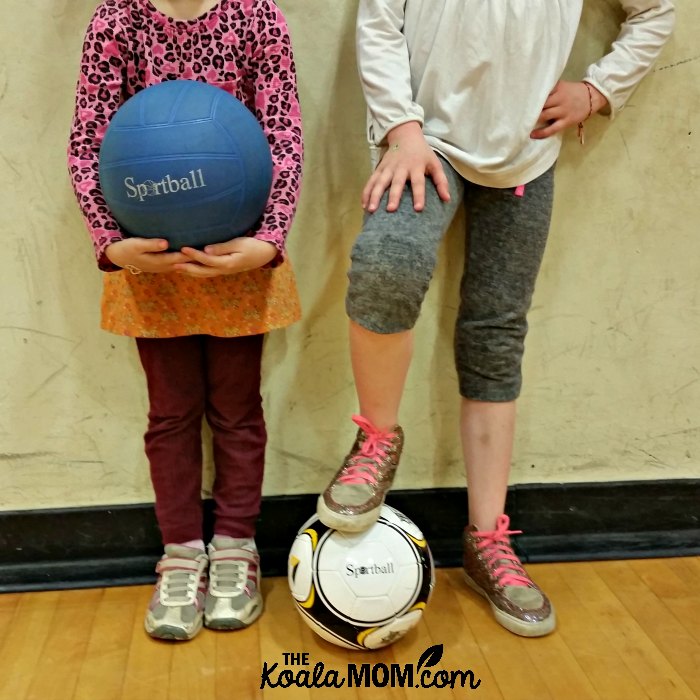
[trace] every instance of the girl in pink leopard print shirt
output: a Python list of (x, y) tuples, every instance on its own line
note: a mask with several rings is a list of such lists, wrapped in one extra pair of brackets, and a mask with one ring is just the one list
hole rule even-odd
[[(295, 279), (284, 248), (299, 196), (303, 154), (302, 131), (291, 42), (283, 14), (271, 0), (106, 0), (96, 9), (85, 35), (68, 155), (70, 175), (103, 275), (102, 328), (135, 338), (148, 385), (150, 408), (145, 443), (165, 553), (157, 565), (158, 581), (144, 620), (147, 633), (159, 638), (190, 639), (205, 625), (217, 629), (237, 629), (251, 624), (262, 612), (259, 561), (253, 535), (260, 506), (266, 436), (260, 391), (260, 368), (264, 333), (294, 323), (300, 315)], [(126, 99), (148, 86), (174, 79), (199, 80), (218, 86), (241, 100), (256, 116), (268, 139), (273, 160), (273, 185), (265, 211), (249, 235), (199, 250), (168, 252), (166, 240), (126, 237), (104, 202), (97, 173), (100, 146), (111, 117)], [(212, 492), (215, 505), (214, 536), (207, 548), (204, 544), (201, 495), (202, 459), (201, 422), (205, 416), (211, 429), (216, 476)]]

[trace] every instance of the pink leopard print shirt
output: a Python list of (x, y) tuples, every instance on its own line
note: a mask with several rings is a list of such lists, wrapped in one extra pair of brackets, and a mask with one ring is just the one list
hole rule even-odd
[(279, 253), (273, 265), (283, 260), (286, 238), (294, 216), (300, 189), (303, 154), (301, 119), (292, 49), (286, 23), (279, 9), (271, 0), (223, 0), (196, 20), (174, 20), (161, 13), (147, 0), (105, 0), (97, 8), (86, 32), (77, 89), (76, 107), (69, 141), (68, 162), (73, 186), (92, 238), (99, 268), (106, 271), (118, 270), (105, 255), (105, 247), (123, 238), (120, 228), (107, 207), (101, 192), (98, 177), (98, 158), (101, 143), (112, 115), (128, 97), (148, 86), (172, 79), (199, 80), (219, 86), (238, 98), (256, 115), (269, 141), (273, 160), (273, 185), (265, 212), (251, 234), (276, 246)]

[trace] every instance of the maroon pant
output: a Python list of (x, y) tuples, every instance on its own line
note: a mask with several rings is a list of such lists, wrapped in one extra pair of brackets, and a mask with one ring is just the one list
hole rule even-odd
[(260, 391), (260, 371), (263, 335), (234, 338), (221, 338), (199, 335), (161, 339), (137, 338), (137, 346), (147, 380), (150, 405), (145, 443), (156, 500), (156, 514), (164, 544), (203, 538), (202, 483), (202, 420), (205, 416), (213, 436), (215, 524), (215, 533), (235, 537), (253, 537), (260, 506), (266, 435)]

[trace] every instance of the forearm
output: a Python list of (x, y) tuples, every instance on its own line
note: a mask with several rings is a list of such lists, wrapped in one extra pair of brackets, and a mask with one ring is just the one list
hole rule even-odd
[(255, 98), (255, 109), (270, 147), (273, 164), (273, 175), (270, 197), (261, 219), (251, 233), (257, 239), (271, 243), (277, 248), (278, 254), (271, 264), (280, 264), (284, 254), (286, 239), (291, 227), (296, 210), (301, 186), (303, 159), (303, 134), (295, 65), (290, 36), (285, 19), (278, 7), (270, 2), (265, 15), (265, 24), (258, 24), (257, 49), (251, 57), (251, 73), (256, 76), (253, 87)]
[(118, 269), (105, 254), (105, 250), (111, 243), (124, 239), (121, 230), (106, 204), (101, 189), (99, 179), (99, 150), (111, 117), (120, 105), (121, 99), (123, 61), (122, 56), (119, 25), (110, 14), (109, 8), (101, 7), (96, 12), (86, 33), (76, 93), (76, 99), (68, 146), (68, 170), (76, 197), (93, 244), (98, 265), (102, 270), (111, 271)]
[(303, 157), (303, 150), (301, 122), (300, 117), (293, 120), (295, 125), (283, 131), (275, 132), (271, 148), (273, 160), (273, 179), (271, 191), (266, 208), (260, 221), (253, 231), (253, 237), (271, 243), (277, 248), (278, 254), (273, 263), (279, 263), (284, 255), (287, 239), (296, 211), (301, 188)]
[(675, 11), (671, 0), (620, 0), (627, 17), (610, 52), (587, 70), (583, 80), (594, 86), (609, 103), (600, 110), (613, 116), (622, 109), (641, 80), (650, 72), (652, 67), (672, 33), (675, 22)]

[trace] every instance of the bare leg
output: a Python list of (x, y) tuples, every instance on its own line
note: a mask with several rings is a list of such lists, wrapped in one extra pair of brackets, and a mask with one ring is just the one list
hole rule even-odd
[(359, 429), (353, 446), (328, 486), (320, 495), (317, 504), (317, 515), (326, 526), (343, 531), (360, 532), (371, 526), (379, 516), (386, 493), (391, 487), (403, 448), (403, 430), (397, 425), (399, 409), (413, 350), (413, 329), (435, 268), (439, 245), (462, 199), (463, 181), (445, 160), (443, 166), (452, 196), (450, 202), (443, 202), (432, 184), (425, 186), (426, 200), (422, 212), (415, 212), (410, 183), (405, 187), (397, 211), (388, 212), (385, 205), (387, 192), (379, 209), (364, 217), (363, 229), (352, 248), (346, 311), (351, 320), (349, 329), (351, 358), (361, 417), (353, 418)]
[(462, 399), (461, 410), (461, 434), (468, 486), (469, 523), (475, 525), (480, 530), (495, 530), (497, 517), (504, 513), (507, 488), (511, 465), (515, 423), (515, 401), (503, 402), (485, 402), (466, 399)]
[(368, 330), (350, 320), (350, 344), (352, 365), (359, 402), (360, 414), (381, 431), (388, 431), (398, 423), (398, 411), (413, 350), (413, 331), (385, 334), (379, 334)]

